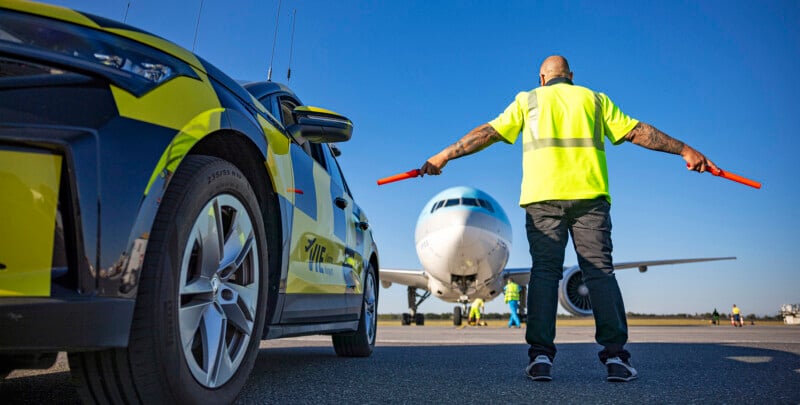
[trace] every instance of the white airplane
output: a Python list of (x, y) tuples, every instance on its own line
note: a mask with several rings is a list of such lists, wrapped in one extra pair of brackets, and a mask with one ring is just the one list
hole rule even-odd
[[(486, 303), (502, 293), (506, 280), (510, 277), (522, 287), (521, 312), (524, 316), (525, 294), (530, 275), (530, 268), (505, 268), (511, 247), (512, 232), (508, 217), (497, 201), (483, 191), (468, 187), (453, 187), (438, 193), (424, 207), (418, 219), (415, 234), (416, 251), (424, 270), (379, 269), (380, 279), (384, 288), (388, 288), (394, 283), (408, 286), (408, 302), (410, 313), (403, 313), (402, 324), (424, 325), (424, 315), (417, 312), (419, 305), (432, 295), (442, 300), (459, 304), (454, 309), (454, 324), (458, 326), (462, 321), (462, 307), (465, 315), (467, 306), (476, 298), (482, 298)], [(559, 287), (559, 302), (566, 311), (577, 316), (588, 316), (593, 314), (587, 288), (583, 282), (579, 266), (564, 267), (563, 278)], [(731, 259), (736, 257), (678, 259), (615, 263), (615, 270), (635, 268), (644, 273), (649, 266)]]

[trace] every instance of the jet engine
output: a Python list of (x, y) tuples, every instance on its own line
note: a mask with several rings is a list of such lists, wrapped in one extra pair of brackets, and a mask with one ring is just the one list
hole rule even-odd
[(559, 287), (559, 301), (562, 307), (568, 312), (576, 316), (590, 316), (593, 314), (589, 295), (589, 291), (583, 280), (580, 269), (577, 265), (565, 269)]

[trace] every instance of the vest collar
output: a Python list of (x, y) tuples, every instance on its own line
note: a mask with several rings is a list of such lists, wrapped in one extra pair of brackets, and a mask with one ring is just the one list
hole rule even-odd
[(572, 85), (573, 85), (573, 83), (569, 78), (565, 77), (557, 77), (548, 81), (544, 86), (548, 86), (561, 83), (566, 83)]

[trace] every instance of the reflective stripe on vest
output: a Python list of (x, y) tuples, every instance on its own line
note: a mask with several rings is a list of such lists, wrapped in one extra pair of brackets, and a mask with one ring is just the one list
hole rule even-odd
[(529, 122), (528, 126), (531, 132), (528, 137), (523, 137), (523, 151), (527, 152), (540, 149), (552, 147), (570, 148), (575, 147), (592, 147), (603, 152), (604, 150), (602, 106), (599, 94), (595, 93), (595, 105), (593, 138), (572, 138), (568, 137), (552, 138), (546, 138), (540, 139), (538, 132), (538, 124), (539, 112), (537, 91), (534, 90), (529, 93), (528, 102), (528, 118)]

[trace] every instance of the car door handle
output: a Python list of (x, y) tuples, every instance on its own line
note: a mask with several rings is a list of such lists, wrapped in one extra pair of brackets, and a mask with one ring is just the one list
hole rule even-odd
[(337, 197), (334, 201), (336, 206), (341, 209), (345, 209), (348, 205), (348, 201), (345, 199), (341, 197)]

